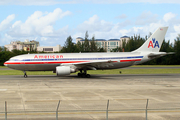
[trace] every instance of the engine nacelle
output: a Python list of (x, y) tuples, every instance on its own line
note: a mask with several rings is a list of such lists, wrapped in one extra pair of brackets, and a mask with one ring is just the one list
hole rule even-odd
[(74, 69), (69, 66), (59, 66), (57, 67), (56, 68), (56, 72), (57, 76), (60, 75), (69, 75), (71, 73), (76, 72), (75, 69)]

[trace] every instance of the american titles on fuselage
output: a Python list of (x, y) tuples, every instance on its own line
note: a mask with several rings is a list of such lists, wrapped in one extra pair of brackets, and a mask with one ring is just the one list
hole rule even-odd
[(63, 55), (36, 55), (35, 54), (34, 59), (47, 59), (52, 58), (50, 59), (57, 58), (63, 58)]

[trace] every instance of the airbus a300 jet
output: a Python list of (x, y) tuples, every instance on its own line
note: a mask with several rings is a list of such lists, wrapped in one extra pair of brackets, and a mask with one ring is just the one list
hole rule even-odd
[(77, 76), (86, 77), (91, 77), (89, 76), (91, 75), (87, 74), (87, 70), (100, 70), (115, 69), (127, 67), (134, 65), (140, 64), (151, 60), (172, 53), (160, 52), (159, 51), (160, 49), (163, 41), (165, 37), (168, 27), (160, 27), (148, 38), (143, 45), (136, 50), (135, 50), (131, 52), (126, 52), (104, 53), (67, 53), (35, 54), (30, 54), (20, 55), (10, 58), (11, 59), (7, 61), (3, 64), (6, 66), (13, 69), (20, 70), (24, 72), (24, 77), (27, 77), (26, 71), (52, 71), (58, 75), (58, 76), (63, 75), (68, 75), (75, 72), (80, 71)]

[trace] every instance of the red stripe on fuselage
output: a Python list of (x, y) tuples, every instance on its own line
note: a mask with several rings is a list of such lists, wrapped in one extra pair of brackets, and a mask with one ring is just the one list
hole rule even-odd
[(141, 61), (141, 59), (131, 59), (129, 60), (120, 60), (120, 62), (126, 62), (137, 61)]
[(77, 63), (90, 62), (88, 61), (66, 61), (52, 62), (46, 62), (42, 61), (44, 62), (7, 62), (4, 64), (53, 64), (66, 63)]

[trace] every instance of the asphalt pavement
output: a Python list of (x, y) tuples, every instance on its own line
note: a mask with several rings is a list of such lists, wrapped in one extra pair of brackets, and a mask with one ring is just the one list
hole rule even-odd
[(56, 119), (56, 112), (59, 100), (60, 100), (59, 112), (58, 116), (59, 120), (102, 120), (106, 119), (107, 113), (107, 104), (109, 99), (108, 116), (109, 120), (145, 120), (145, 110), (148, 98), (148, 120), (179, 120), (180, 116), (180, 74), (146, 74), (130, 75), (119, 74), (117, 75), (94, 75), (90, 78), (80, 78), (75, 75), (71, 75), (62, 77), (58, 77), (53, 75), (29, 75), (27, 79), (20, 75), (0, 76), (0, 120), (4, 120), (5, 116), (5, 100), (7, 103), (7, 114), (8, 120), (52, 120)]

